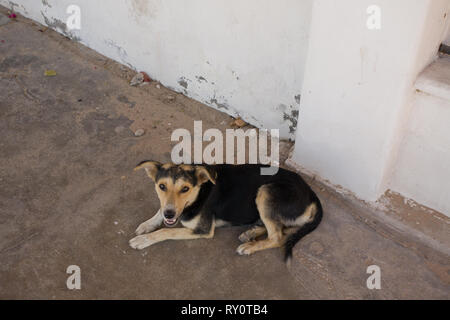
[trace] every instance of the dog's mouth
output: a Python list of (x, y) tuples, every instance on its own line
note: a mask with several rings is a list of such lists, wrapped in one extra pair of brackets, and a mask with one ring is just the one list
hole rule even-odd
[(164, 224), (169, 227), (175, 226), (178, 221), (178, 220), (179, 219), (175, 218), (170, 219), (164, 218)]

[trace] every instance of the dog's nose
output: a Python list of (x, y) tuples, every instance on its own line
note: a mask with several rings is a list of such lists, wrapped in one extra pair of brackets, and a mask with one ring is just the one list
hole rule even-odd
[(167, 219), (173, 219), (175, 216), (175, 211), (171, 209), (168, 209), (164, 211), (164, 217)]

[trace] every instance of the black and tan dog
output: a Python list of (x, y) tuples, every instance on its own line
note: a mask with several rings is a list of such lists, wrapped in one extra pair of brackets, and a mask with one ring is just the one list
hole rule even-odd
[[(261, 165), (185, 165), (163, 164), (153, 161), (143, 161), (134, 170), (145, 169), (148, 175), (155, 183), (155, 188), (160, 200), (160, 210), (150, 219), (139, 226), (136, 231), (137, 237), (130, 240), (130, 246), (136, 249), (142, 249), (159, 242), (170, 239), (175, 240), (205, 238), (213, 238), (215, 227), (256, 224), (241, 235), (239, 239), (244, 243), (237, 248), (238, 254), (247, 255), (265, 249), (285, 246), (285, 259), (289, 259), (295, 243), (318, 226), (322, 218), (322, 207), (316, 195), (301, 177), (295, 173), (280, 168), (276, 175), (260, 175)], [(183, 228), (169, 228), (176, 225), (179, 220)], [(256, 239), (267, 233), (267, 238), (256, 241)], [(163, 224), (168, 227), (155, 231)]]

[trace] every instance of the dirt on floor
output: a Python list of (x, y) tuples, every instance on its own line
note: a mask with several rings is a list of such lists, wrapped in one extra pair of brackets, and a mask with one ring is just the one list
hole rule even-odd
[[(194, 120), (203, 120), (203, 128), (227, 129), (232, 118), (153, 82), (141, 87), (130, 87), (129, 82), (134, 72), (54, 32), (23, 18), (0, 25), (0, 175), (0, 299), (335, 299), (432, 299), (448, 299), (450, 291), (450, 260), (447, 254), (366, 217), (365, 208), (356, 206), (339, 194), (307, 177), (323, 204), (325, 215), (322, 224), (295, 247), (293, 260), (290, 269), (283, 263), (281, 249), (268, 250), (246, 257), (236, 255), (238, 236), (246, 227), (221, 228), (212, 240), (167, 241), (140, 251), (130, 249), (128, 242), (137, 226), (157, 212), (159, 204), (151, 182), (142, 172), (133, 173), (134, 166), (142, 160), (170, 161), (172, 147), (171, 134), (175, 128), (193, 129)], [(81, 290), (68, 290), (66, 269), (70, 264), (81, 267)], [(381, 289), (370, 290), (367, 286), (367, 266), (378, 265), (381, 271)], [(45, 70), (56, 70), (56, 76), (44, 76)], [(134, 131), (144, 128), (145, 134), (136, 138)], [(284, 144), (283, 155), (286, 159), (288, 144)], [(448, 221), (444, 221), (443, 232), (448, 231)]]

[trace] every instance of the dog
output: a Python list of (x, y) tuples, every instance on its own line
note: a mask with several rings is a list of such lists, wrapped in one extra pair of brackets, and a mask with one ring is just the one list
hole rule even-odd
[[(260, 169), (267, 166), (250, 164), (240, 165), (176, 165), (171, 163), (163, 164), (156, 161), (144, 161), (136, 166), (135, 170), (145, 169), (148, 176), (154, 181), (156, 192), (160, 201), (160, 209), (152, 218), (139, 225), (136, 231), (137, 236), (128, 242), (133, 249), (142, 249), (165, 240), (176, 240), (212, 238), (216, 227), (252, 225), (250, 229), (240, 235), (239, 240), (243, 243), (236, 250), (239, 255), (249, 255), (261, 250), (285, 246), (284, 260), (289, 263), (294, 245), (303, 237), (314, 230), (322, 220), (323, 212), (321, 204), (317, 196), (302, 178), (298, 174), (281, 168), (273, 175), (261, 175)], [(183, 228), (172, 228), (180, 222)], [(266, 239), (256, 240), (266, 234)], [(167, 227), (158, 230), (163, 225)]]

